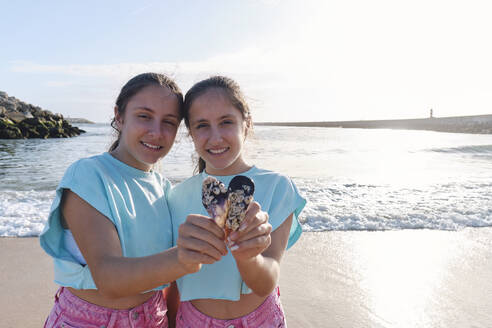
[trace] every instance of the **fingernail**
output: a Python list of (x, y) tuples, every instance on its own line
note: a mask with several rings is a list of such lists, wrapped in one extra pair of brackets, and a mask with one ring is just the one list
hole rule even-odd
[(235, 245), (231, 247), (230, 248), (231, 251), (235, 251), (235, 250), (239, 249), (239, 246), (237, 245)]
[(227, 242), (227, 246), (230, 247), (234, 245), (234, 242), (232, 241), (228, 238)]
[(247, 226), (248, 225), (243, 225), (245, 224), (241, 225), (240, 224), (239, 231), (241, 232), (245, 230)]
[(238, 233), (236, 232), (232, 232), (228, 237), (229, 240), (232, 240), (237, 238)]

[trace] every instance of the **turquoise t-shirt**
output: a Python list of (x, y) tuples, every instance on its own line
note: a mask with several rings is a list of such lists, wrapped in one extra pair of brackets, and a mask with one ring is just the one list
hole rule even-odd
[[(154, 171), (146, 172), (129, 166), (113, 157), (108, 152), (96, 156), (79, 160), (71, 165), (65, 173), (56, 191), (56, 195), (51, 207), (48, 220), (40, 237), (41, 246), (54, 260), (55, 282), (60, 285), (80, 289), (97, 289), (87, 265), (82, 265), (66, 250), (63, 238), (63, 229), (60, 222), (61, 212), (60, 205), (63, 189), (69, 189), (83, 199), (113, 223), (117, 230), (124, 257), (140, 257), (155, 254), (172, 247), (172, 226), (166, 196), (171, 186), (169, 181)], [(163, 289), (163, 285), (155, 289)]]
[[(293, 212), (293, 219), (287, 249), (297, 241), (303, 231), (298, 220), (299, 214), (307, 202), (299, 193), (293, 182), (287, 177), (278, 173), (258, 168), (254, 166), (251, 169), (241, 174), (247, 176), (253, 180), (255, 184), (254, 198), (269, 215), (269, 222), (275, 231)], [(212, 264), (204, 264), (199, 272), (184, 276), (177, 280), (181, 301), (185, 301), (208, 298), (238, 301), (241, 294), (252, 293), (251, 289), (243, 282), (231, 252), (227, 253), (221, 260)], [(202, 182), (209, 175), (203, 172), (186, 180), (173, 188), (169, 193), (168, 199), (173, 225), (173, 243), (176, 245), (179, 225), (184, 222), (189, 214), (199, 214), (208, 216), (201, 200)], [(234, 176), (214, 176), (227, 186)]]

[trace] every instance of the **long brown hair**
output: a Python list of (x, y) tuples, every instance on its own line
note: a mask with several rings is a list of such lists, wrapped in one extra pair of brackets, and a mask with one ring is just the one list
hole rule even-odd
[[(186, 93), (183, 108), (183, 116), (186, 127), (190, 130), (189, 117), (189, 111), (194, 101), (200, 96), (204, 94), (209, 90), (215, 88), (223, 90), (234, 107), (240, 111), (243, 119), (246, 123), (246, 135), (252, 128), (252, 121), (250, 109), (238, 84), (230, 78), (223, 76), (214, 76), (201, 81), (192, 86)], [(204, 171), (205, 167), (205, 161), (200, 157), (198, 161), (197, 170), (200, 173)]]
[[(173, 79), (163, 74), (149, 72), (140, 74), (130, 79), (122, 88), (117, 98), (116, 103), (120, 116), (124, 115), (127, 105), (131, 98), (144, 88), (148, 86), (155, 85), (166, 87), (170, 89), (172, 93), (176, 96), (178, 101), (180, 118), (183, 116), (183, 95), (180, 89)], [(120, 137), (120, 132), (116, 124), (116, 117), (112, 117), (111, 126), (117, 133), (117, 139), (112, 144), (109, 149), (110, 152), (116, 149), (119, 143)]]

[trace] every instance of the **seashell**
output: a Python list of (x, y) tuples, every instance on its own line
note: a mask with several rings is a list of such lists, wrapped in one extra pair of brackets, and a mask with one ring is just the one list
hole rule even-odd
[(245, 176), (237, 176), (232, 179), (228, 188), (221, 182), (212, 176), (208, 176), (202, 183), (202, 203), (208, 213), (214, 220), (217, 224), (226, 230), (226, 234), (230, 231), (234, 231), (238, 229), (245, 215), (246, 210), (253, 199), (254, 187), (254, 182), (249, 178)]
[[(245, 216), (246, 210), (253, 197), (252, 196), (254, 192), (254, 185), (253, 181), (249, 178), (245, 176), (235, 176), (231, 181), (229, 185), (229, 194), (228, 198), (229, 208), (228, 214), (226, 222), (226, 228), (233, 231), (237, 230)], [(250, 200), (246, 203), (246, 199)]]
[(227, 189), (225, 192), (221, 192), (226, 188), (220, 188), (221, 183), (215, 178), (210, 176), (203, 180), (202, 187), (202, 203), (205, 208), (207, 212), (214, 220), (219, 226), (224, 227), (226, 217), (227, 209)]

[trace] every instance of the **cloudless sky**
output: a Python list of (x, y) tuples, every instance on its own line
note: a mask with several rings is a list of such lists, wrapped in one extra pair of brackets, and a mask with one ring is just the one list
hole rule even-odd
[(227, 75), (237, 80), (249, 99), (255, 121), (321, 121), (426, 117), (432, 107), (436, 116), (492, 114), (492, 5), (489, 1), (393, 0), (296, 1), (292, 0), (150, 1), (0, 1), (1, 12), (0, 89), (19, 99), (71, 117), (83, 117), (99, 122), (109, 122), (116, 97), (122, 85), (131, 77), (141, 72), (152, 71), (166, 73), (174, 77), (185, 92), (194, 83), (213, 74)]

